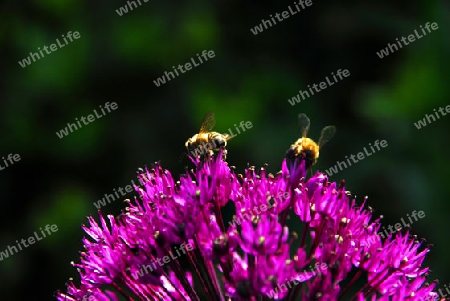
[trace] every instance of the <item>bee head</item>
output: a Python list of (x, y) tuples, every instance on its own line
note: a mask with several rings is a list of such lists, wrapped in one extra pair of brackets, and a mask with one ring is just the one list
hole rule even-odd
[(217, 148), (219, 148), (223, 146), (224, 148), (226, 145), (226, 140), (225, 140), (220, 137), (216, 137), (215, 140), (216, 149)]
[(297, 160), (298, 160), (298, 164), (300, 164), (300, 161), (303, 160), (305, 161), (305, 167), (307, 170), (316, 163), (316, 156), (314, 151), (310, 149), (306, 149), (302, 150), (299, 153), (298, 150), (294, 147), (290, 147), (286, 152), (286, 159), (289, 161), (293, 163)]
[(292, 147), (290, 148), (286, 151), (286, 158), (291, 161), (293, 161), (294, 160), (296, 156), (296, 152), (295, 148)]

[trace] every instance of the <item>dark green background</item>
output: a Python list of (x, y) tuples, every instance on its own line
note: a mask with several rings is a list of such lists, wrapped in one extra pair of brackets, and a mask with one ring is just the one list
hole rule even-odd
[[(299, 112), (305, 112), (312, 120), (310, 137), (317, 139), (322, 128), (330, 123), (337, 126), (337, 134), (322, 151), (317, 168), (323, 171), (350, 154), (356, 154), (378, 139), (387, 141), (389, 146), (331, 177), (334, 182), (346, 179), (348, 189), (361, 199), (366, 195), (377, 216), (383, 213), (386, 225), (393, 225), (415, 210), (424, 210), (426, 217), (413, 224), (413, 232), (435, 245), (426, 262), (433, 271), (430, 280), (440, 278), (441, 285), (450, 283), (448, 250), (450, 246), (448, 236), (449, 115), (419, 130), (412, 124), (436, 109), (450, 104), (449, 71), (450, 30), (449, 5), (436, 1), (345, 1), (341, 3), (313, 0), (313, 5), (255, 36), (249, 30), (271, 15), (286, 10), (291, 1), (150, 1), (122, 16), (115, 12), (125, 1), (78, 1), (39, 0), (2, 3), (0, 17), (1, 64), (2, 76), (0, 95), (0, 156), (18, 152), (22, 160), (0, 172), (1, 229), (0, 252), (18, 239), (27, 238), (45, 224), (58, 224), (59, 232), (0, 262), (0, 300), (50, 300), (54, 289), (63, 288), (67, 278), (78, 274), (69, 261), (77, 261), (83, 233), (80, 227), (86, 216), (96, 212), (93, 202), (134, 180), (136, 168), (158, 160), (177, 177), (188, 161), (179, 162), (186, 139), (198, 131), (201, 119), (207, 111), (215, 111), (217, 121), (216, 130), (225, 132), (241, 121), (252, 121), (253, 127), (229, 142), (229, 162), (242, 172), (247, 163), (258, 166), (268, 163), (270, 172), (277, 173), (286, 150), (299, 136), (296, 119)], [(152, 82), (175, 65), (184, 64), (203, 50), (214, 50), (216, 57), (158, 88)], [(319, 83), (338, 69), (349, 69), (349, 77), (294, 106), (286, 101), (308, 85)], [(87, 115), (108, 101), (117, 103), (119, 109), (61, 139), (55, 133), (77, 118)], [(67, 31), (78, 31), (82, 37), (22, 69), (17, 62), (39, 47), (48, 46)], [(438, 22), (439, 29), (382, 59), (375, 54), (397, 38), (408, 35), (427, 22)], [(120, 200), (103, 207), (104, 214), (118, 214), (124, 205)]]

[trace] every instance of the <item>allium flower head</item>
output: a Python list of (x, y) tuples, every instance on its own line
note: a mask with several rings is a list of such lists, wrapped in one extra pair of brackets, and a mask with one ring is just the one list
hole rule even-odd
[[(365, 209), (366, 199), (359, 206), (344, 185), (330, 182), (325, 174), (318, 172), (308, 179), (304, 161), (300, 158), (292, 162), (282, 161), (281, 171), (274, 175), (267, 172), (267, 168), (248, 167), (242, 175), (222, 160), (222, 151), (203, 160), (191, 158), (196, 167), (175, 181), (171, 174), (157, 163), (150, 169), (141, 170), (138, 177), (142, 186), (135, 188), (140, 198), (128, 202), (127, 210), (118, 217), (99, 215), (99, 223), (92, 217), (88, 218), (89, 226), (82, 226), (89, 238), (83, 238), (84, 248), (79, 263), (75, 264), (82, 280), (78, 287), (70, 280), (66, 292), (57, 292), (56, 300), (196, 300), (232, 301), (288, 300), (435, 300), (434, 283), (425, 283), (428, 271), (422, 264), (429, 249), (408, 232), (398, 232), (384, 239), (377, 234), (380, 227), (380, 218), (373, 219), (371, 209)], [(235, 206), (235, 215), (226, 225), (221, 209), (230, 202)], [(302, 225), (294, 228), (288, 224)]]

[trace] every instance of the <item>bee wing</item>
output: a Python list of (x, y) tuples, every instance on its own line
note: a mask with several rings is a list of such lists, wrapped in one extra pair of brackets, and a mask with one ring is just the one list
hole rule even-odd
[(199, 134), (200, 133), (205, 133), (210, 132), (215, 125), (215, 117), (213, 112), (208, 112), (204, 117), (202, 122), (201, 125)]
[(300, 113), (298, 116), (298, 125), (303, 139), (304, 138), (306, 137), (309, 130), (310, 124), (310, 120), (306, 114)]
[(320, 149), (325, 143), (326, 143), (331, 140), (331, 139), (334, 135), (336, 131), (336, 127), (334, 126), (326, 126), (328, 127), (323, 128), (318, 144)]

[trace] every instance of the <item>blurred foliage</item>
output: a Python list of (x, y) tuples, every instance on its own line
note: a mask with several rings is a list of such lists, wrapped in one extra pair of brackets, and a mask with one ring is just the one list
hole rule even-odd
[[(384, 215), (384, 225), (393, 225), (412, 211), (425, 211), (427, 217), (412, 224), (412, 231), (435, 245), (426, 262), (433, 271), (431, 280), (439, 277), (441, 285), (450, 283), (447, 233), (449, 208), (446, 186), (450, 168), (448, 156), (450, 117), (443, 117), (419, 130), (413, 124), (436, 109), (450, 105), (448, 80), (450, 41), (449, 5), (439, 1), (406, 2), (376, 1), (333, 3), (317, 3), (255, 36), (249, 30), (271, 14), (284, 11), (291, 2), (262, 1), (254, 2), (197, 1), (186, 3), (171, 1), (149, 1), (121, 16), (115, 12), (127, 1), (70, 1), (38, 0), (19, 3), (11, 1), (2, 4), (0, 15), (1, 64), (2, 68), (0, 114), (0, 156), (18, 152), (22, 160), (0, 172), (1, 227), (0, 252), (17, 239), (26, 238), (46, 224), (58, 224), (58, 231), (50, 237), (0, 262), (1, 295), (10, 300), (50, 300), (54, 290), (64, 287), (64, 281), (78, 273), (69, 263), (77, 260), (83, 234), (80, 225), (86, 222), (86, 216), (97, 213), (93, 203), (115, 188), (124, 187), (135, 179), (135, 169), (158, 160), (177, 177), (190, 162), (179, 160), (186, 139), (198, 131), (202, 117), (208, 111), (214, 111), (217, 119), (216, 130), (226, 132), (242, 121), (252, 121), (253, 127), (230, 140), (228, 161), (242, 172), (247, 163), (258, 166), (268, 163), (270, 172), (276, 173), (286, 150), (299, 136), (296, 117), (299, 112), (305, 112), (312, 120), (310, 137), (317, 139), (323, 126), (334, 123), (339, 131), (323, 150), (317, 168), (324, 171), (351, 154), (356, 154), (378, 139), (387, 141), (389, 146), (331, 177), (334, 182), (346, 179), (347, 186), (360, 200), (367, 194), (376, 215)], [(382, 59), (375, 53), (402, 36), (407, 36), (427, 22), (438, 22), (439, 29)], [(319, 83), (338, 69), (348, 69), (351, 76), (293, 106), (286, 101), (313, 83)], [(59, 140), (55, 133), (82, 116), (86, 116), (108, 101), (118, 103), (118, 109)], [(184, 64), (204, 50), (214, 50), (215, 57), (159, 87), (152, 82), (179, 64)], [(48, 46), (69, 31), (78, 31), (82, 37), (23, 68), (17, 63), (44, 45)], [(119, 214), (125, 206), (120, 200), (101, 208), (104, 214)]]

